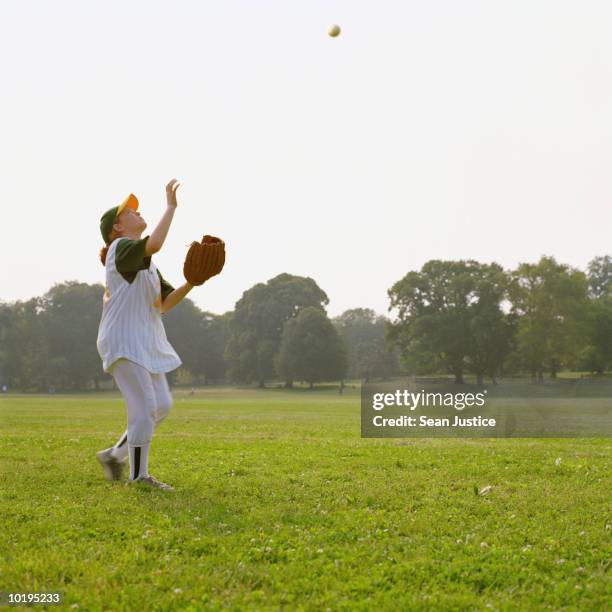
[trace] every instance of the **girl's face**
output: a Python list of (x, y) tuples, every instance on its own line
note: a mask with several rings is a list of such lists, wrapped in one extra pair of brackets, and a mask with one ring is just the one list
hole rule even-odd
[(139, 212), (130, 208), (125, 208), (115, 221), (114, 225), (114, 229), (125, 234), (141, 234), (147, 226), (146, 221), (141, 216)]

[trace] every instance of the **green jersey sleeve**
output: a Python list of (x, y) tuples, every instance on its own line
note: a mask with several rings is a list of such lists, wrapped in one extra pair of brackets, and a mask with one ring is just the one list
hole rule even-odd
[(164, 279), (158, 269), (157, 271), (159, 278), (161, 286), (161, 297), (163, 302), (170, 293), (174, 291), (174, 287)]
[(124, 239), (120, 240), (116, 247), (115, 254), (115, 264), (117, 271), (125, 277), (128, 275), (132, 276), (132, 281), (136, 272), (149, 268), (151, 256), (145, 256), (145, 247), (149, 236), (137, 240), (129, 239)]

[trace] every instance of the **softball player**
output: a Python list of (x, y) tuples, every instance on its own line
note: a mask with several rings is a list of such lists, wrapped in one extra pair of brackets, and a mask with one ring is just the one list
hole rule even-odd
[(165, 419), (172, 405), (172, 398), (165, 374), (179, 367), (182, 362), (166, 337), (161, 315), (180, 302), (194, 286), (187, 282), (176, 290), (165, 280), (152, 261), (152, 255), (162, 248), (177, 206), (176, 192), (180, 184), (174, 178), (166, 187), (167, 207), (155, 230), (150, 235), (140, 238), (147, 224), (138, 211), (138, 199), (131, 193), (120, 205), (107, 210), (101, 218), (100, 230), (106, 245), (99, 254), (106, 269), (106, 284), (103, 299), (103, 308), (97, 340), (97, 348), (103, 363), (103, 369), (114, 377), (127, 405), (127, 429), (114, 446), (101, 451), (96, 454), (108, 480), (120, 480), (128, 455), (130, 474), (127, 483), (140, 482), (152, 487), (172, 490), (171, 486), (156, 479), (148, 471), (149, 450), (155, 428)]

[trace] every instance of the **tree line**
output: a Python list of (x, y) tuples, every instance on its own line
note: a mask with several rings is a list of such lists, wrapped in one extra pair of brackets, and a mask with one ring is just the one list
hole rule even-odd
[[(410, 271), (388, 290), (390, 319), (365, 308), (350, 309), (334, 319), (327, 315), (328, 296), (312, 278), (281, 274), (246, 290), (231, 311), (220, 315), (201, 310), (188, 297), (162, 317), (168, 337), (184, 363), (169, 375), (171, 384), (249, 383), (262, 387), (271, 381), (281, 381), (287, 388), (298, 382), (314, 383), (350, 379), (386, 378), (400, 374), (452, 374), (459, 384), (469, 372), (480, 381), (510, 373), (528, 373), (536, 381), (543, 381), (545, 372), (554, 377), (561, 369), (578, 369), (601, 373), (612, 367), (612, 257), (596, 257), (584, 272), (543, 256), (537, 264), (522, 263), (516, 270), (506, 271), (501, 266), (473, 261), (428, 261), (419, 271)], [(0, 386), (28, 391), (99, 389), (113, 379), (103, 372), (95, 343), (102, 310), (103, 285), (71, 281), (54, 285), (45, 295), (25, 301), (0, 302)]]
[(388, 338), (400, 348), (404, 367), (414, 373), (445, 372), (453, 375), (456, 383), (461, 383), (466, 372), (474, 374), (480, 383), (486, 375), (493, 379), (505, 373), (527, 373), (536, 382), (543, 382), (546, 371), (554, 378), (561, 369), (579, 370), (602, 374), (612, 367), (612, 257), (605, 256), (593, 258), (585, 272), (557, 262), (553, 257), (543, 257), (536, 263), (522, 263), (515, 270), (506, 271), (496, 264), (483, 264), (476, 261), (429, 261), (418, 271), (409, 272), (388, 291), (392, 309), (397, 311), (397, 318), (389, 324)]
[[(389, 376), (397, 373), (397, 354), (386, 352), (385, 327), (386, 319), (367, 309), (353, 309), (334, 319), (329, 319), (325, 307), (330, 300), (311, 278), (282, 274), (264, 283), (259, 283), (245, 292), (232, 311), (220, 315), (201, 310), (188, 297), (163, 316), (167, 336), (181, 358), (183, 365), (168, 375), (171, 384), (202, 385), (225, 382), (256, 384), (262, 387), (271, 380), (281, 380), (289, 388), (296, 381), (309, 383), (374, 376)], [(103, 371), (96, 346), (97, 333), (102, 311), (103, 285), (70, 281), (54, 285), (44, 296), (9, 303), (0, 301), (0, 386), (26, 391), (81, 390), (105, 388), (113, 379)]]

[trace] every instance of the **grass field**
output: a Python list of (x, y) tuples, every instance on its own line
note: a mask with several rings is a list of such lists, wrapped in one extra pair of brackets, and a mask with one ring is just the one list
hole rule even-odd
[[(325, 610), (605, 609), (611, 598), (610, 441), (605, 439), (382, 440), (360, 439), (358, 389), (350, 389), (341, 397), (334, 390), (312, 391), (209, 389), (190, 398), (184, 390), (175, 390), (173, 410), (154, 435), (149, 472), (176, 487), (174, 492), (138, 490), (104, 480), (94, 452), (112, 444), (125, 426), (125, 408), (119, 394), (48, 396), (4, 396), (0, 398), (0, 473), (2, 485), (1, 591), (62, 591), (66, 607), (94, 610), (250, 609)], [(476, 494), (490, 485), (489, 494)]]

